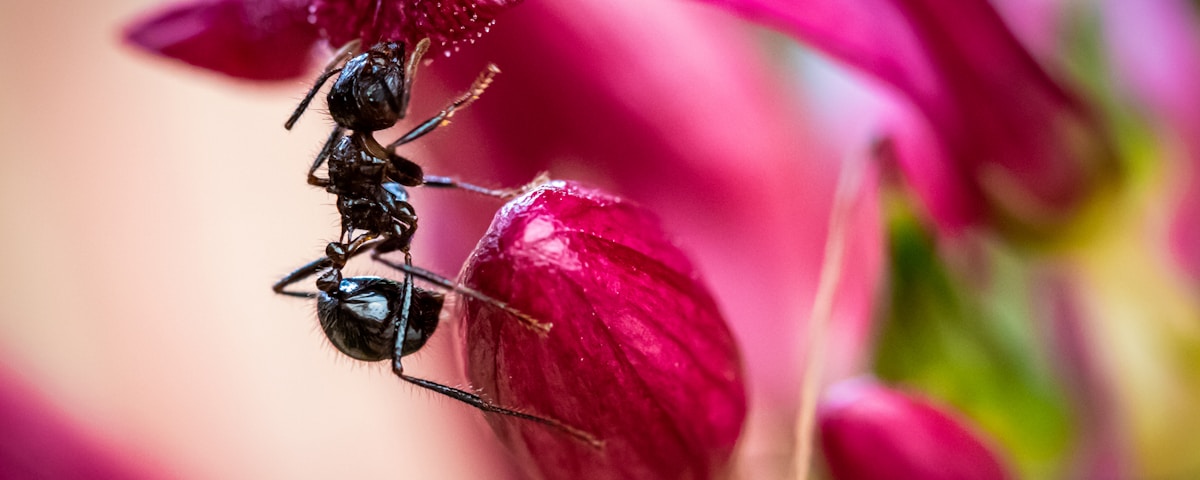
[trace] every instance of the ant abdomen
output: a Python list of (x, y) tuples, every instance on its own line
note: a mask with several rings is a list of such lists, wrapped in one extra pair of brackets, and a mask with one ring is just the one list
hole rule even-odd
[[(358, 360), (370, 362), (393, 359), (396, 342), (396, 330), (403, 315), (405, 288), (403, 283), (381, 277), (353, 277), (342, 280), (336, 289), (318, 294), (318, 315), (321, 326), (328, 338), (339, 351)], [(413, 299), (409, 307), (401, 355), (407, 355), (420, 349), (436, 329), (444, 301), (444, 295), (412, 286)]]

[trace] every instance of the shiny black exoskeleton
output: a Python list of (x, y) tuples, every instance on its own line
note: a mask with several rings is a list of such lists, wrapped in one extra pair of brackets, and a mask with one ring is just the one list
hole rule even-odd
[[(370, 362), (386, 360), (394, 355), (397, 342), (396, 319), (405, 294), (402, 283), (378, 277), (354, 277), (341, 281), (337, 290), (332, 293), (322, 292), (318, 293), (318, 315), (322, 328), (331, 342), (342, 352), (358, 360)], [(411, 307), (404, 337), (400, 345), (402, 356), (415, 352), (423, 346), (437, 327), (438, 314), (443, 307), (444, 295), (414, 287)]]
[[(336, 126), (309, 170), (308, 183), (324, 188), (338, 198), (337, 205), (342, 218), (342, 246), (348, 252), (354, 253), (363, 243), (382, 234), (393, 240), (379, 246), (394, 250), (406, 250), (416, 226), (416, 214), (403, 187), (423, 185), (460, 188), (500, 196), (504, 194), (461, 183), (442, 177), (426, 177), (421, 166), (394, 152), (395, 148), (418, 139), (444, 124), (460, 109), (470, 104), (485, 90), (499, 70), (490, 64), (468, 91), (452, 102), (444, 109), (385, 147), (376, 140), (374, 132), (391, 127), (406, 116), (417, 67), (429, 44), (427, 39), (416, 45), (406, 58), (404, 45), (393, 42), (380, 43), (354, 56), (358, 43), (351, 43), (338, 52), (285, 125), (290, 130), (322, 85), (335, 74), (339, 74), (327, 96), (328, 110)], [(316, 175), (322, 164), (327, 164), (327, 179)]]
[[(426, 176), (419, 165), (395, 153), (395, 148), (410, 142), (445, 124), (457, 110), (475, 101), (499, 71), (491, 64), (465, 93), (435, 115), (384, 147), (375, 139), (374, 132), (391, 127), (406, 116), (413, 78), (429, 40), (422, 40), (405, 59), (404, 45), (384, 42), (354, 56), (359, 45), (352, 43), (338, 52), (285, 125), (290, 130), (323, 84), (335, 74), (341, 73), (327, 94), (329, 113), (337, 124), (309, 170), (307, 182), (336, 195), (342, 230), (338, 241), (328, 243), (324, 256), (290, 273), (273, 286), (276, 293), (317, 299), (318, 318), (324, 332), (338, 350), (360, 361), (392, 360), (392, 371), (404, 380), (464, 402), (482, 410), (535, 421), (561, 430), (596, 446), (597, 439), (556, 421), (508, 409), (485, 401), (475, 394), (404, 374), (401, 358), (420, 349), (436, 329), (445, 295), (414, 286), (414, 277), (504, 309), (540, 334), (550, 328), (496, 299), (411, 264), (410, 248), (418, 217), (404, 188), (421, 185), (457, 188), (503, 198), (514, 192), (489, 190), (443, 177)], [(379, 277), (342, 277), (342, 270), (351, 258), (368, 251), (373, 259), (403, 272), (403, 282)], [(317, 274), (317, 292), (290, 291), (287, 287)], [(404, 255), (403, 263), (394, 262), (380, 255), (398, 251)], [(316, 173), (325, 164), (327, 176), (323, 178)]]

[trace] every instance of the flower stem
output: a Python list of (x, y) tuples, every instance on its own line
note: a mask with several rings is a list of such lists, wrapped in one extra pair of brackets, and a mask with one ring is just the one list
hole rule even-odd
[(796, 450), (792, 460), (793, 464), (791, 470), (796, 474), (791, 478), (802, 479), (808, 478), (811, 465), (814, 439), (814, 425), (817, 397), (822, 385), (821, 376), (824, 367), (825, 339), (827, 328), (832, 316), (835, 299), (841, 281), (847, 237), (846, 232), (853, 206), (861, 188), (864, 164), (849, 161), (841, 170), (834, 195), (820, 276), (810, 318), (800, 343), (807, 343), (801, 382), (801, 397), (795, 430)]

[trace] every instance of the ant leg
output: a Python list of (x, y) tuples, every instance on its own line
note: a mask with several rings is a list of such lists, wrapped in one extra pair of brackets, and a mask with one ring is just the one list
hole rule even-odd
[[(356, 237), (348, 243), (344, 243), (340, 245), (342, 251), (341, 256), (342, 256), (341, 263), (347, 262), (352, 258), (367, 250), (364, 246), (370, 244), (372, 248), (379, 243), (374, 241), (382, 234), (375, 232), (367, 232)], [(330, 255), (327, 252), (327, 257)]]
[[(476, 394), (423, 379), (406, 375), (403, 370), (402, 359), (405, 336), (401, 333), (395, 340), (392, 368), (395, 374), (405, 381), (463, 402), (485, 412), (497, 413), (534, 422), (554, 428), (575, 437), (594, 448), (602, 448), (603, 443), (588, 433), (557, 421), (502, 407), (489, 402)], [(400, 314), (396, 321), (396, 332), (406, 332), (413, 292), (412, 274), (406, 270), (404, 285), (405, 295)], [(404, 265), (410, 268), (416, 268), (411, 265), (411, 256), (406, 250)]]
[(403, 94), (401, 102), (400, 118), (406, 116), (411, 94), (411, 90), (416, 74), (417, 68), (421, 59), (428, 49), (431, 42), (428, 38), (424, 38), (417, 43), (411, 53), (405, 66), (405, 71), (404, 84), (402, 90)]
[[(324, 269), (334, 266), (334, 262), (329, 256), (325, 255), (302, 266), (282, 278), (272, 286), (273, 291), (278, 294), (304, 298), (313, 298), (317, 297), (317, 292), (292, 291), (285, 288), (312, 276)], [(345, 249), (346, 253), (342, 263), (366, 251), (371, 250), (383, 243), (384, 239), (364, 239), (360, 236), (354, 249)]]
[(425, 175), (423, 184), (430, 187), (441, 188), (457, 188), (482, 195), (494, 197), (503, 200), (508, 200), (525, 193), (532, 191), (538, 187), (550, 181), (550, 178), (547, 172), (540, 172), (532, 181), (527, 184), (517, 188), (490, 189), (476, 185), (463, 182), (450, 177)]
[(500, 414), (534, 422), (556, 429), (573, 437), (587, 444), (594, 449), (600, 449), (604, 448), (604, 442), (587, 432), (570, 426), (556, 420), (538, 416), (499, 406), (485, 400), (478, 395), (431, 381), (406, 375), (401, 368), (399, 357), (394, 360), (393, 369), (396, 375), (405, 381), (463, 402), (482, 411)]
[(509, 189), (492, 189), (460, 181), (451, 177), (424, 175), (422, 184), (426, 186), (438, 188), (455, 188), (464, 190), (470, 192), (505, 200), (509, 199), (519, 194), (519, 190)]
[(335, 74), (341, 71), (342, 68), (338, 66), (349, 58), (358, 51), (361, 40), (356, 39), (347, 43), (338, 50), (327, 64), (313, 86), (300, 103), (293, 113), (285, 123), (285, 129), (290, 130), (302, 115), (325, 82)]
[(272, 288), (275, 293), (285, 295), (303, 298), (316, 298), (317, 292), (296, 291), (286, 290), (287, 287), (305, 279), (332, 265), (332, 263), (328, 257), (324, 256), (320, 258), (308, 263), (285, 276), (274, 284)]
[(330, 183), (329, 179), (317, 177), (315, 173), (331, 154), (335, 144), (344, 134), (346, 128), (339, 126), (334, 129), (311, 166), (308, 175), (307, 182), (311, 185), (321, 187), (326, 187)]
[(433, 117), (419, 125), (386, 147), (390, 150), (419, 138), (448, 122), (458, 109), (464, 108), (477, 99), (490, 84), (495, 76), (501, 71), (493, 64), (489, 64), (472, 85), (470, 89)]
[(540, 322), (527, 314), (516, 309), (504, 302), (487, 295), (477, 290), (455, 282), (447, 278), (427, 270), (412, 265), (408, 263), (400, 264), (383, 258), (379, 252), (372, 252), (372, 259), (390, 267), (404, 272), (407, 279), (410, 275), (431, 283), (447, 290), (457, 292), (463, 295), (492, 305), (512, 315), (522, 322), (522, 324), (541, 335), (547, 335), (553, 324)]

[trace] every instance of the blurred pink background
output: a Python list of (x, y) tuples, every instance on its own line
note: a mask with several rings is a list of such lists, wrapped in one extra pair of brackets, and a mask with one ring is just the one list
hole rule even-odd
[[(157, 59), (120, 45), (118, 27), (158, 3), (154, 0), (79, 2), (0, 2), (0, 145), (0, 221), (4, 226), (0, 288), (0, 366), (17, 371), (74, 422), (154, 470), (173, 478), (495, 478), (505, 471), (491, 433), (475, 410), (396, 381), (383, 365), (362, 365), (341, 356), (322, 338), (311, 303), (272, 295), (270, 285), (280, 276), (316, 256), (336, 232), (336, 213), (327, 194), (304, 183), (304, 171), (328, 130), (316, 114), (288, 133), (281, 126), (307, 85), (286, 83), (272, 89), (255, 88)], [(415, 375), (459, 384), (451, 324), (406, 364)]]

